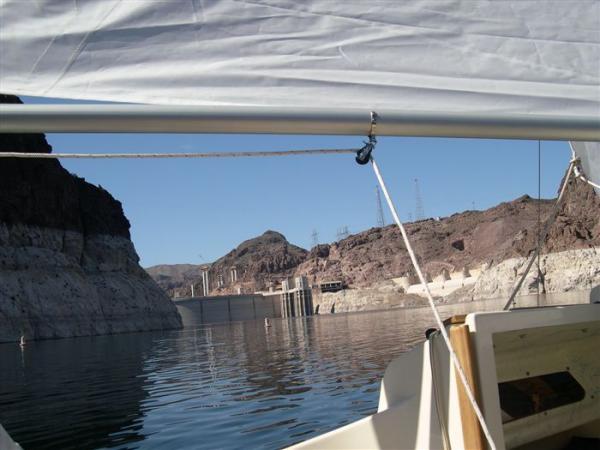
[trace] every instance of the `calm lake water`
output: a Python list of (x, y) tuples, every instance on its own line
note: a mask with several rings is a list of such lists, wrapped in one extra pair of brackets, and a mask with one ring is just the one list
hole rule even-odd
[[(17, 344), (0, 344), (0, 423), (26, 449), (94, 449), (99, 448), (192, 449), (280, 448), (306, 439), (373, 413), (377, 408), (380, 378), (390, 360), (423, 340), (425, 329), (434, 323), (428, 308), (272, 320), (272, 328), (265, 328), (262, 320), (200, 326), (174, 331), (32, 342), (22, 351)], [(497, 303), (443, 306), (444, 317), (473, 308), (494, 309)]]

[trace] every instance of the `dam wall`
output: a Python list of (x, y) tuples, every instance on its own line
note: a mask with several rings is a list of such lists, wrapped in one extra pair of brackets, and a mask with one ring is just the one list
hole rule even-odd
[(282, 283), (282, 290), (278, 291), (258, 292), (247, 294), (178, 298), (173, 300), (182, 318), (184, 326), (194, 326), (205, 323), (213, 323), (251, 320), (271, 318), (309, 316), (313, 314), (313, 303), (311, 290), (305, 277), (285, 278)]
[(196, 326), (201, 324), (249, 320), (282, 317), (281, 300), (280, 295), (247, 294), (243, 295), (216, 296), (210, 297), (192, 297), (173, 300), (183, 320), (183, 327)]

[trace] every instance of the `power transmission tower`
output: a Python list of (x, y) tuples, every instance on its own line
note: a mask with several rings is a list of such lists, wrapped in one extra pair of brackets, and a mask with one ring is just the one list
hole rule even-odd
[(316, 229), (313, 229), (312, 234), (311, 232), (312, 243), (312, 247), (317, 247), (315, 246), (319, 245), (319, 240), (318, 233)]
[(348, 237), (349, 235), (349, 231), (347, 226), (342, 226), (344, 227), (338, 228), (337, 233), (337, 240), (339, 241)]
[(417, 221), (422, 220), (425, 218), (424, 208), (418, 180), (417, 178), (414, 179), (415, 185), (415, 218)]
[(385, 221), (383, 209), (381, 199), (380, 191), (378, 186), (376, 186), (376, 190), (377, 212), (377, 226), (380, 227), (384, 227), (385, 225)]

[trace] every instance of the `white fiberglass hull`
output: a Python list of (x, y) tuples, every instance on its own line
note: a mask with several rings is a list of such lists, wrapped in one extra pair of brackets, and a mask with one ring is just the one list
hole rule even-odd
[[(496, 447), (500, 449), (566, 448), (572, 442), (600, 443), (600, 359), (596, 356), (600, 343), (600, 304), (592, 304), (515, 310), (505, 312), (475, 313), (449, 323), (447, 327), (455, 349), (474, 390)], [(460, 388), (446, 348), (439, 335), (434, 333), (426, 342), (391, 362), (386, 371), (382, 382), (378, 413), (293, 447), (299, 449), (405, 449), (488, 448), (472, 410)]]

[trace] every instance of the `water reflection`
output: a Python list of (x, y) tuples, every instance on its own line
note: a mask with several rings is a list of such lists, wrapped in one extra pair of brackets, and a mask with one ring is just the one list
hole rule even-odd
[[(414, 309), (289, 319), (272, 319), (270, 328), (265, 328), (262, 320), (209, 325), (164, 333), (146, 333), (30, 343), (22, 354), (18, 345), (0, 345), (0, 421), (13, 437), (27, 449), (46, 448), (274, 448), (289, 445), (355, 420), (375, 411), (378, 399), (379, 382), (385, 368), (391, 359), (423, 339), (423, 331), (434, 323), (427, 309)], [(443, 317), (471, 309), (497, 309), (498, 303), (478, 303), (442, 308)]]
[[(144, 387), (150, 381), (143, 378), (143, 359), (152, 346), (152, 340), (138, 335), (124, 335), (29, 343), (23, 351), (16, 345), (0, 345), (0, 421), (13, 437), (27, 448), (94, 448), (144, 439), (138, 432), (143, 419), (140, 404), (147, 395)], [(117, 436), (112, 436), (125, 428), (128, 430)]]

